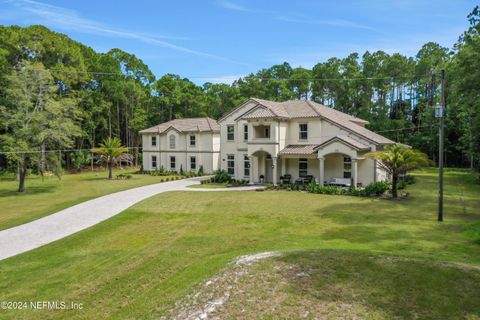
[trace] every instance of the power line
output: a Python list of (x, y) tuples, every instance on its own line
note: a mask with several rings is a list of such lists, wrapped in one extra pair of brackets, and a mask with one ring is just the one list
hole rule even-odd
[(421, 128), (432, 128), (435, 126), (431, 125), (427, 125), (429, 126), (421, 126), (405, 128), (391, 129), (387, 130), (375, 131), (373, 131), (377, 133), (384, 132), (398, 131), (411, 130), (415, 130)]
[[(41, 151), (43, 150), (30, 150), (10, 151), (0, 151), (0, 154), (18, 154), (39, 153), (50, 153), (65, 152), (63, 153), (72, 152), (78, 152), (82, 151), (91, 153), (95, 153), (96, 152), (91, 149), (101, 149), (116, 150), (121, 148), (110, 148), (96, 147), (98, 148), (86, 149), (65, 149), (47, 150)], [(126, 147), (120, 149), (124, 149), (133, 150), (140, 149), (143, 147)]]

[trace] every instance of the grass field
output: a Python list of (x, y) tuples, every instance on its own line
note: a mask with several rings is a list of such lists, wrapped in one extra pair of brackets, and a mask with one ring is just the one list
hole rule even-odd
[[(326, 308), (321, 310), (334, 318), (349, 318), (343, 309), (333, 310), (329, 303), (348, 308), (353, 317), (377, 319), (409, 318), (436, 319), (479, 319), (480, 312), (480, 186), (467, 182), (468, 175), (465, 171), (447, 170), (445, 178), (445, 223), (436, 222), (436, 178), (434, 170), (417, 173), (418, 182), (407, 189), (412, 199), (397, 201), (279, 191), (253, 192), (172, 192), (155, 196), (96, 226), (41, 248), (0, 262), (0, 301), (62, 301), (83, 303), (83, 310), (56, 311), (36, 310), (2, 310), (2, 319), (135, 319), (156, 318), (167, 313), (170, 308), (203, 281), (223, 270), (234, 257), (244, 254), (275, 250), (285, 252), (285, 257), (261, 262), (254, 271), (277, 270), (279, 279), (288, 282), (280, 293), (288, 293), (288, 299), (278, 307), (287, 315), (299, 312), (303, 302)], [(309, 281), (288, 281), (293, 279), (275, 266), (289, 263), (309, 274)], [(270, 282), (267, 277), (265, 286), (253, 286), (257, 301), (262, 301), (262, 295)], [(259, 318), (271, 319), (283, 314), (259, 314)], [(232, 300), (232, 304), (247, 305), (253, 302)], [(267, 272), (275, 283), (275, 272)]]
[(129, 174), (133, 174), (131, 179), (125, 180), (107, 180), (108, 172), (106, 171), (81, 173), (77, 174), (66, 174), (62, 176), (61, 180), (54, 176), (42, 178), (38, 176), (32, 176), (27, 178), (26, 183), (26, 191), (23, 193), (17, 193), (18, 183), (13, 176), (0, 179), (0, 230), (5, 229), (31, 221), (76, 204), (90, 199), (126, 189), (159, 182), (163, 178), (146, 175), (139, 175), (131, 173), (139, 169), (135, 168), (136, 169), (114, 170), (114, 176), (120, 173)]

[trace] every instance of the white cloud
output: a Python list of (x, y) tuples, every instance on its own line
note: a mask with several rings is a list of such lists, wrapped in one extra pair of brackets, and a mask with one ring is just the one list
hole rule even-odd
[(221, 7), (232, 10), (237, 11), (251, 11), (246, 8), (236, 3), (230, 1), (222, 0), (223, 1), (218, 1), (217, 4)]
[(17, 1), (4, 1), (13, 5), (17, 10), (17, 15), (21, 14), (26, 20), (51, 26), (64, 30), (72, 30), (77, 32), (86, 33), (104, 36), (113, 37), (136, 40), (149, 44), (166, 48), (185, 53), (224, 61), (237, 63), (227, 58), (220, 56), (192, 49), (174, 44), (165, 39), (180, 39), (179, 37), (157, 36), (141, 33), (137, 33), (115, 29), (104, 24), (79, 16), (75, 11), (60, 7), (32, 0), (21, 0)]
[(283, 16), (279, 16), (275, 19), (282, 21), (294, 23), (304, 24), (319, 25), (324, 25), (338, 27), (350, 28), (363, 29), (368, 30), (375, 31), (375, 29), (369, 26), (364, 25), (357, 23), (353, 21), (340, 19), (326, 20), (320, 20), (300, 19)]
[(366, 30), (377, 31), (375, 29), (369, 26), (363, 25), (353, 21), (341, 19), (324, 20), (320, 20), (304, 18), (295, 18), (288, 15), (281, 15), (277, 12), (260, 10), (256, 9), (255, 10), (245, 7), (233, 2), (226, 0), (221, 0), (216, 3), (221, 7), (230, 10), (238, 11), (247, 12), (255, 14), (259, 14), (268, 15), (269, 17), (273, 17), (273, 19), (285, 22), (302, 24), (319, 25), (324, 25), (336, 27), (351, 28), (362, 29)]

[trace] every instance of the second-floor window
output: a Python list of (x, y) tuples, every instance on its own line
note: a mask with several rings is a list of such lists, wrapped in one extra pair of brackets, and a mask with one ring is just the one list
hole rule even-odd
[(234, 141), (234, 126), (232, 125), (228, 125), (227, 128), (227, 140), (230, 141)]
[(302, 140), (307, 140), (308, 138), (308, 124), (299, 124), (299, 139)]
[(268, 127), (265, 127), (265, 138), (270, 138), (270, 126), (266, 126)]
[(152, 136), (151, 139), (151, 146), (156, 146), (157, 144), (157, 138), (156, 136)]
[(244, 126), (244, 141), (247, 141), (248, 139), (248, 126), (246, 123)]
[(173, 135), (170, 135), (169, 138), (169, 145), (170, 149), (175, 149), (176, 139), (177, 138)]
[(195, 147), (196, 145), (196, 137), (195, 135), (191, 135), (190, 138), (190, 145), (191, 147)]

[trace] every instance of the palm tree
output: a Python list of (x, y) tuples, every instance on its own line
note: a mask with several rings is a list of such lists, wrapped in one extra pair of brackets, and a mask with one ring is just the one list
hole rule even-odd
[(384, 151), (373, 152), (365, 154), (365, 157), (372, 158), (378, 160), (392, 176), (392, 198), (398, 198), (397, 189), (397, 184), (399, 175), (411, 169), (427, 165), (429, 163), (427, 155), (418, 150), (410, 149), (400, 145), (387, 145)]
[(92, 149), (92, 152), (97, 153), (100, 155), (98, 162), (107, 164), (109, 170), (109, 174), (108, 179), (112, 179), (112, 169), (114, 164), (119, 163), (126, 162), (130, 164), (132, 163), (132, 156), (128, 152), (128, 148), (124, 147), (121, 142), (119, 138), (115, 137), (113, 138), (109, 137), (109, 138), (104, 139), (99, 148)]

